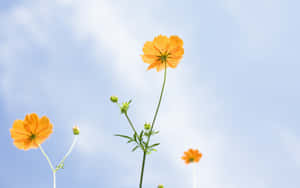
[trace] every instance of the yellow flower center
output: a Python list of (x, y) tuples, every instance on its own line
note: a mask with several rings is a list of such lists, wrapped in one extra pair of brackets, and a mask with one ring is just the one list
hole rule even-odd
[(36, 135), (32, 133), (30, 137), (31, 140), (34, 140), (36, 137)]
[(159, 56), (160, 60), (162, 61), (162, 63), (166, 62), (169, 54), (168, 52), (164, 52), (166, 53), (161, 53), (161, 56)]

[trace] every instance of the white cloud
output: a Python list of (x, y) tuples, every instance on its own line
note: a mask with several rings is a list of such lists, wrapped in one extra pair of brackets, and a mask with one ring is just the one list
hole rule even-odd
[[(148, 38), (141, 41), (133, 35), (119, 11), (110, 1), (103, 1), (91, 0), (89, 1), (61, 1), (35, 4), (35, 1), (23, 3), (27, 6), (21, 6), (14, 9), (6, 15), (10, 23), (5, 23), (10, 27), (0, 33), (12, 38), (17, 37), (21, 40), (8, 40), (0, 46), (3, 51), (0, 57), (4, 61), (3, 66), (5, 70), (5, 74), (1, 76), (4, 80), (1, 84), (6, 99), (13, 110), (20, 104), (31, 104), (40, 99), (40, 94), (36, 92), (35, 85), (41, 86), (38, 91), (45, 93), (42, 99), (53, 104), (56, 113), (70, 116), (76, 119), (72, 114), (78, 108), (82, 108), (85, 113), (79, 117), (78, 125), (82, 125), (78, 146), (82, 158), (93, 160), (99, 157), (118, 160), (118, 163), (123, 163), (123, 168), (129, 168), (137, 164), (132, 158), (133, 154), (129, 152), (126, 146), (116, 152), (108, 143), (120, 147), (119, 139), (113, 137), (105, 127), (107, 122), (100, 120), (95, 122), (103, 110), (98, 106), (92, 106), (93, 102), (97, 100), (96, 96), (85, 90), (97, 87), (97, 75), (93, 82), (89, 84), (85, 82), (77, 81), (82, 85), (78, 86), (72, 85), (72, 77), (74, 73), (67, 71), (76, 71), (69, 65), (58, 60), (65, 55), (56, 51), (59, 44), (72, 49), (72, 44), (63, 44), (58, 41), (54, 42), (56, 37), (65, 36), (54, 32), (57, 26), (54, 24), (59, 20), (60, 24), (64, 25), (63, 29), (71, 33), (72, 40), (87, 44), (95, 48), (91, 53), (98, 59), (97, 66), (89, 62), (90, 67), (97, 69), (99, 73), (104, 72), (103, 67), (113, 75), (110, 80), (115, 79), (121, 82), (119, 86), (129, 91), (136, 91), (140, 96), (135, 101), (133, 109), (137, 118), (133, 118), (135, 122), (143, 123), (145, 119), (151, 120), (161, 84), (162, 72), (158, 73), (152, 71), (145, 74), (146, 64), (142, 63), (139, 56), (144, 41), (153, 39)], [(192, 77), (199, 73), (195, 71), (184, 71), (184, 60), (178, 69), (169, 72), (165, 96), (157, 122), (157, 126), (161, 133), (157, 137), (162, 143), (158, 153), (153, 154), (154, 161), (166, 166), (147, 166), (145, 179), (145, 183), (151, 185), (162, 183), (176, 187), (190, 186), (191, 176), (190, 171), (180, 159), (182, 152), (191, 147), (197, 148), (205, 154), (199, 165), (199, 185), (208, 187), (220, 187), (225, 178), (222, 155), (228, 146), (226, 134), (219, 132), (214, 125), (222, 119), (222, 106), (214, 96), (215, 92), (212, 88), (201, 85), (196, 85)], [(30, 41), (44, 49), (49, 62), (45, 64), (46, 68), (39, 69), (36, 62), (30, 62), (26, 65), (22, 65), (21, 58), (28, 52)], [(31, 79), (26, 90), (15, 88), (25, 75), (27, 71), (32, 69), (38, 74), (39, 80)], [(129, 179), (133, 180), (137, 174), (128, 171), (128, 177), (124, 176), (123, 183), (135, 185), (135, 182), (125, 182)], [(98, 56), (104, 48), (112, 59), (104, 61), (102, 56)], [(16, 47), (21, 55), (18, 59), (13, 57)], [(230, 179), (229, 188), (236, 186), (234, 179)], [(141, 29), (149, 23), (139, 23)], [(21, 25), (22, 30), (13, 32)], [(142, 156), (137, 156), (134, 159), (140, 160)], [(29, 42), (22, 37), (30, 38)], [(24, 68), (23, 73), (18, 67)], [(14, 76), (21, 72), (20, 77)], [(57, 12), (61, 14), (58, 20)], [(20, 48), (20, 44), (25, 48)], [(91, 47), (86, 47), (91, 51)], [(123, 153), (122, 158), (119, 153)], [(107, 86), (103, 86), (100, 90)], [(91, 104), (83, 104), (87, 102)]]

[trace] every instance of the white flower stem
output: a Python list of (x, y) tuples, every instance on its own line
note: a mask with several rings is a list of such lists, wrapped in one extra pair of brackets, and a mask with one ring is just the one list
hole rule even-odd
[(53, 188), (56, 188), (56, 171), (53, 171)]
[[(58, 167), (63, 164), (67, 157), (69, 156), (73, 149), (77, 141), (78, 137), (76, 134), (73, 140), (73, 142), (68, 151), (65, 155), (61, 161), (58, 165)], [(58, 170), (57, 168), (56, 171)]]
[(197, 173), (196, 164), (193, 164), (193, 188), (197, 188)]
[(42, 153), (45, 157), (46, 158), (51, 169), (53, 173), (53, 188), (56, 188), (56, 171), (53, 166), (48, 156), (43, 149), (41, 145), (39, 145), (39, 147)]
[(59, 170), (61, 165), (64, 163), (65, 159), (69, 156), (73, 149), (76, 143), (78, 138), (77, 137), (79, 136), (75, 136), (75, 139), (74, 137), (73, 142), (68, 151), (63, 158), (59, 164), (56, 168), (54, 168), (51, 162), (51, 161), (46, 153), (43, 149), (41, 145), (39, 145), (39, 147), (42, 153), (45, 157), (46, 158), (51, 169), (53, 173), (53, 188), (56, 188), (56, 174), (57, 170)]

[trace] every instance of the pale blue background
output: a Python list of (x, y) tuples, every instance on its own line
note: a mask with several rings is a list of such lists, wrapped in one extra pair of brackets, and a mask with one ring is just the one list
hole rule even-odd
[(300, 41), (299, 2), (295, 0), (222, 0), (176, 1), (164, 0), (143, 1), (91, 0), (15, 1), (1, 0), (0, 5), (0, 145), (0, 188), (51, 188), (51, 171), (39, 150), (22, 151), (15, 148), (10, 137), (9, 129), (15, 119), (23, 119), (27, 113), (35, 112), (41, 116), (46, 114), (54, 125), (54, 134), (42, 145), (54, 163), (58, 162), (72, 142), (72, 126), (76, 124), (82, 129), (79, 141), (70, 157), (65, 161), (65, 169), (57, 173), (57, 187), (93, 187), (126, 188), (137, 187), (142, 157), (141, 152), (130, 153), (131, 147), (119, 138), (113, 137), (115, 133), (131, 134), (128, 124), (115, 105), (108, 100), (110, 95), (118, 95), (121, 101), (134, 98), (129, 114), (140, 130), (145, 121), (151, 121), (160, 91), (163, 73), (152, 70), (147, 72), (140, 56), (144, 42), (153, 39), (157, 34), (178, 35), (184, 40), (185, 55), (178, 68), (168, 72), (166, 91), (156, 126), (162, 132), (153, 140), (162, 142), (159, 151), (147, 158), (144, 188), (151, 188), (163, 183), (166, 188), (192, 187), (192, 168), (184, 164), (180, 157), (190, 147), (199, 149), (204, 155), (197, 167), (198, 186), (210, 188), (279, 188), (283, 187), (296, 188), (300, 187), (300, 115), (299, 111), (300, 101), (300, 56)]

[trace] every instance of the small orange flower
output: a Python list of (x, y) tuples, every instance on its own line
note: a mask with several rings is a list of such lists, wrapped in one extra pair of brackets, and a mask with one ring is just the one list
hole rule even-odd
[(13, 126), (10, 130), (11, 136), (13, 138), (14, 142), (13, 142), (15, 146), (19, 149), (27, 150), (32, 148), (36, 148), (46, 140), (52, 132), (53, 126), (50, 122), (48, 118), (44, 116), (39, 119), (38, 115), (34, 113), (30, 114), (27, 114), (24, 120), (15, 120), (13, 124)]
[(167, 63), (167, 67), (176, 68), (182, 58), (183, 54), (184, 54), (183, 43), (182, 39), (177, 36), (170, 36), (169, 38), (166, 36), (160, 35), (156, 37), (155, 37), (153, 41), (147, 41), (144, 45), (143, 50), (144, 54), (142, 55), (141, 55), (144, 62), (151, 65), (146, 69), (149, 70), (155, 67), (157, 71), (161, 71), (165, 68), (165, 64), (163, 63)]
[(199, 161), (202, 157), (202, 153), (199, 153), (198, 149), (194, 150), (192, 149), (187, 150), (189, 151), (184, 152), (184, 157), (183, 155), (181, 159), (183, 159), (187, 165), (188, 164), (194, 162), (199, 162)]

